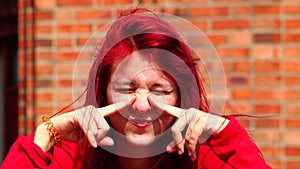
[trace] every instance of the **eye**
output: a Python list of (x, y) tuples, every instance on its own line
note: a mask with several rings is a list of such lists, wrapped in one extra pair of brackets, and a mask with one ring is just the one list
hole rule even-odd
[(158, 90), (153, 90), (150, 92), (156, 95), (164, 95), (172, 93), (170, 91)]
[(115, 91), (121, 93), (130, 94), (135, 92), (135, 89), (133, 88), (114, 88)]

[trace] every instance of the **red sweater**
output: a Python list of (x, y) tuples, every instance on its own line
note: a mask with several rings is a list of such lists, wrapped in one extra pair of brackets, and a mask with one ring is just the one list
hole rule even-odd
[[(223, 168), (228, 169), (234, 168), (243, 169), (249, 168), (254, 169), (260, 168), (259, 169), (271, 168), (266, 164), (257, 147), (250, 139), (247, 133), (234, 118), (230, 118), (230, 122), (222, 132), (217, 135), (213, 136), (204, 144), (199, 145), (198, 152), (198, 168), (215, 169)], [(57, 168), (70, 169), (73, 167), (73, 161), (76, 153), (75, 153), (77, 144), (64, 141), (62, 141), (62, 147), (54, 147), (54, 151), (45, 153), (33, 142), (34, 134), (27, 136), (20, 136), (13, 145), (9, 153), (4, 160), (1, 169), (28, 168), (48, 168), (59, 169)]]

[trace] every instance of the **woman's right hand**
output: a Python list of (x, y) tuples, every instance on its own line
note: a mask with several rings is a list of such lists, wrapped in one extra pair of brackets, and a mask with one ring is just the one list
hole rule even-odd
[[(133, 98), (113, 104), (100, 108), (96, 108), (92, 106), (87, 106), (80, 109), (59, 115), (50, 119), (57, 130), (62, 140), (73, 142), (83, 142), (87, 140), (93, 147), (97, 147), (97, 145), (108, 146), (112, 146), (114, 143), (112, 139), (106, 136), (107, 132), (109, 131), (110, 127), (105, 119), (107, 117), (114, 113), (119, 111), (132, 103)], [(45, 153), (51, 150), (55, 144), (54, 139), (50, 135), (49, 131), (46, 124), (42, 122), (38, 127), (35, 134), (34, 143), (38, 145)], [(81, 135), (82, 131), (85, 135), (85, 137)]]

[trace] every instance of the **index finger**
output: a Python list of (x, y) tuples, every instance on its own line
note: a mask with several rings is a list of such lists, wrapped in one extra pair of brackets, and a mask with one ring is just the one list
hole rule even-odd
[(98, 108), (97, 107), (98, 112), (99, 110), (103, 116), (104, 117), (105, 117), (109, 116), (131, 104), (133, 99), (135, 98), (131, 97), (126, 100), (115, 103), (104, 107)]
[(166, 104), (160, 101), (154, 97), (150, 95), (149, 97), (150, 103), (157, 107), (161, 110), (164, 111), (169, 114), (178, 118), (182, 116), (186, 110), (173, 106)]

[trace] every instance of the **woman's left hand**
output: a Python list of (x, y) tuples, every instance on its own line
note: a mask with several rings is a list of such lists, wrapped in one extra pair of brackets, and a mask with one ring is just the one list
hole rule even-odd
[[(222, 131), (226, 127), (229, 122), (229, 120), (217, 115), (210, 114), (199, 110), (194, 108), (191, 108), (187, 110), (165, 104), (157, 100), (152, 97), (150, 100), (152, 104), (160, 109), (165, 113), (167, 113), (178, 118), (177, 120), (171, 128), (172, 138), (173, 136), (173, 141), (168, 145), (166, 149), (169, 153), (173, 152), (178, 151), (179, 155), (184, 153), (184, 145), (187, 149), (190, 157), (193, 161), (197, 158), (196, 147), (199, 142), (203, 142), (207, 140), (210, 136), (218, 133)], [(182, 133), (187, 126), (186, 134), (183, 138)]]

